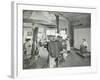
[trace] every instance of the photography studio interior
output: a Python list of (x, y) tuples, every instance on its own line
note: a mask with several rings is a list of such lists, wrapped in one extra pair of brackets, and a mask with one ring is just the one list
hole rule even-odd
[(50, 68), (55, 68), (72, 67), (91, 66), (91, 13), (87, 13), (69, 12), (49, 11), (35, 10), (23, 10), (23, 30), (22, 34), (23, 38), (23, 60), (23, 68), (24, 70), (29, 69), (33, 69)]

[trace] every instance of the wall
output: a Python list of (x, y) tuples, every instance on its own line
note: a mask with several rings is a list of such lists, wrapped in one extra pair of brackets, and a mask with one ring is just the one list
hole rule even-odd
[[(30, 38), (32, 41), (32, 35), (30, 35), (29, 37), (28, 32), (32, 32), (32, 29), (33, 28), (24, 28), (23, 31), (24, 29), (23, 34), (23, 43), (24, 43), (26, 38)], [(33, 34), (34, 33), (32, 33), (32, 34)]]
[(88, 51), (91, 51), (91, 29), (89, 28), (74, 28), (74, 47), (78, 49), (80, 49), (80, 44), (82, 43), (82, 39), (86, 39), (88, 43), (88, 49), (87, 47)]

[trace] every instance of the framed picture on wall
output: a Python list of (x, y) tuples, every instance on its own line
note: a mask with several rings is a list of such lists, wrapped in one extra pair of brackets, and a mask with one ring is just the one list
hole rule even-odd
[(95, 45), (93, 42), (94, 37), (92, 32), (95, 32), (96, 22), (96, 8), (77, 7), (71, 6), (48, 5), (42, 5), (22, 3), (16, 2), (12, 2), (12, 55), (11, 53), (12, 61), (12, 65), (11, 76), (14, 78), (27, 77), (44, 76), (49, 75), (47, 76), (58, 75), (77, 73), (86, 73), (95, 72), (96, 70), (96, 54), (94, 49)]
[(27, 36), (32, 36), (32, 32), (27, 32)]

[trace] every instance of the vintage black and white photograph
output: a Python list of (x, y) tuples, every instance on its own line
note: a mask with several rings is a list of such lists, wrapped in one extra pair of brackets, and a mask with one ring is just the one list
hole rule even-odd
[(23, 10), (22, 14), (23, 14), (22, 36), (23, 56), (23, 68), (24, 70), (29, 69), (37, 69), (54, 68), (61, 68), (74, 67), (78, 67), (91, 66), (91, 13), (74, 12), (70, 12), (52, 11), (34, 10)]

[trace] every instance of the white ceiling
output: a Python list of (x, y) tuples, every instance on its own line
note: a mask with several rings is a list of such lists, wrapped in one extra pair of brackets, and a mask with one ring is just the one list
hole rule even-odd
[(37, 11), (25, 10), (23, 13), (24, 17), (23, 15), (24, 20), (25, 20), (27, 21), (23, 23), (27, 23), (25, 24), (24, 24), (25, 26), (28, 22), (28, 24), (31, 23), (29, 24), (34, 23), (40, 24), (51, 25), (56, 25), (55, 21), (56, 23), (56, 19), (55, 14), (59, 15), (59, 21), (63, 20), (67, 20), (68, 22), (68, 20), (72, 22), (73, 22), (73, 24), (74, 26), (79, 24), (88, 25), (90, 24), (90, 14), (88, 13), (80, 13), (66, 12), (50, 12), (46, 11), (48, 12), (44, 11)]

